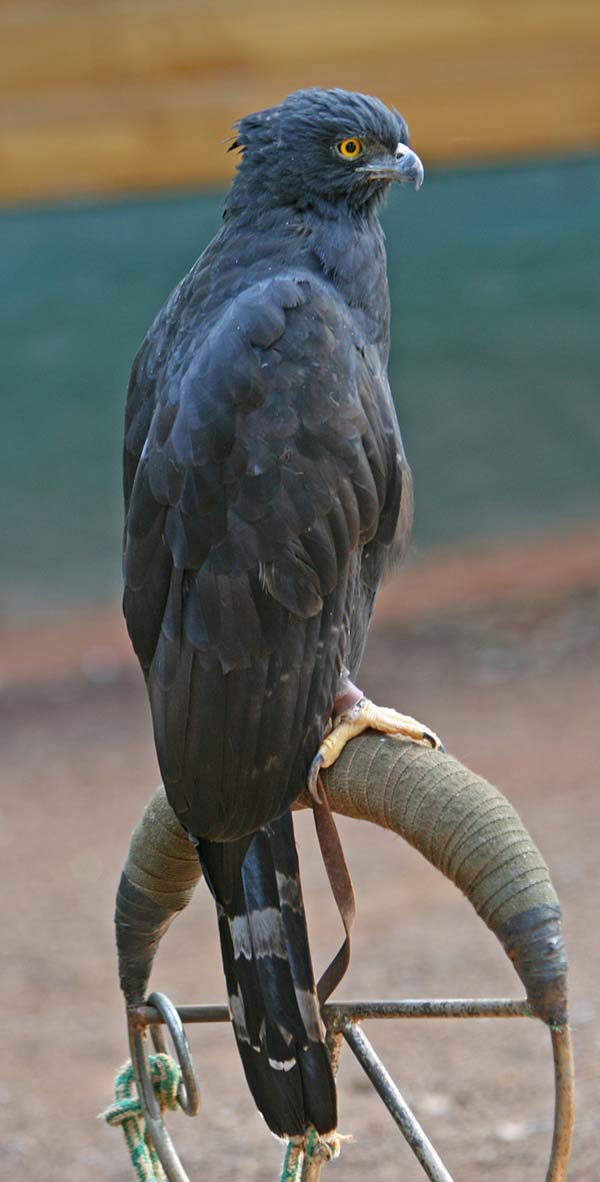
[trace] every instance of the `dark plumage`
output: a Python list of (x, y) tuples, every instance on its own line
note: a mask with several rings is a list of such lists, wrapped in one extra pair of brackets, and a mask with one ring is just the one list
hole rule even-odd
[(320, 1029), (289, 808), (301, 790), (345, 677), (359, 665), (378, 584), (405, 539), (411, 516), (410, 482), (386, 375), (389, 340), (389, 307), (383, 236), (377, 217), (378, 205), (392, 179), (421, 181), (421, 162), (405, 148), (408, 132), (401, 118), (373, 98), (338, 91), (310, 90), (292, 95), (278, 107), (243, 118), (236, 129), (241, 162), (226, 202), (222, 228), (161, 310), (134, 361), (127, 402), (125, 441), (124, 608), (130, 635), (146, 677), (158, 757), (169, 801), (197, 844), (200, 860), (217, 904), (224, 964), (236, 1036), (250, 1087), (270, 1127), (278, 1134), (301, 1133), (310, 1121), (324, 1133), (336, 1125), (335, 1089)]

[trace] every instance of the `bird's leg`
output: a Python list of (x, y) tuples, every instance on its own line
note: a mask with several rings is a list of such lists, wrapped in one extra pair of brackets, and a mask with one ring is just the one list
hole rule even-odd
[(435, 732), (412, 717), (400, 713), (391, 708), (378, 706), (367, 699), (351, 681), (345, 680), (335, 701), (331, 729), (321, 744), (309, 770), (308, 786), (311, 794), (320, 801), (317, 781), (319, 772), (335, 762), (348, 742), (368, 729), (381, 733), (428, 744), (433, 748), (444, 750), (442, 742)]

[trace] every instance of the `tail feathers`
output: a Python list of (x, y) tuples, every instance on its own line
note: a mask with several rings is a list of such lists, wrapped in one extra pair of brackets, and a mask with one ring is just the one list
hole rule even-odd
[(222, 954), (234, 1030), (246, 1077), (257, 1105), (272, 1131), (279, 1136), (302, 1134), (310, 1123), (323, 1135), (336, 1127), (337, 1119), (335, 1086), (323, 1035), (308, 942), (291, 813), (257, 832), (238, 852), (238, 872), (232, 875), (236, 854), (230, 844), (225, 861), (220, 853), (224, 847), (201, 841), (197, 844), (203, 868), (217, 903)]

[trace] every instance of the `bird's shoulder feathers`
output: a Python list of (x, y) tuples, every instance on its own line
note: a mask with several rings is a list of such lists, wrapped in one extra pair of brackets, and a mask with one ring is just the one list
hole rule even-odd
[[(130, 387), (126, 450), (130, 476), (126, 490), (125, 581), (131, 593), (139, 592), (153, 576), (158, 557), (193, 580), (245, 580), (250, 571), (259, 574), (263, 587), (288, 610), (307, 617), (317, 612), (353, 548), (374, 536), (396, 480), (398, 440), (387, 384), (375, 358), (369, 359), (350, 310), (325, 280), (299, 273), (263, 279), (231, 299), (209, 325), (174, 333), (165, 350), (164, 337), (172, 325), (158, 320), (136, 360)], [(145, 625), (143, 643), (146, 664), (154, 647)]]

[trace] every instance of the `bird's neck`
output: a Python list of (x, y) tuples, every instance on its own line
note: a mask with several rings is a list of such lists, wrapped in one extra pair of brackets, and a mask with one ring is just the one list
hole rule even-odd
[(373, 212), (359, 217), (348, 214), (329, 220), (309, 210), (303, 215), (307, 243), (321, 271), (332, 282), (348, 304), (360, 315), (368, 343), (378, 345), (388, 359), (390, 315), (384, 236), (379, 220)]
[(388, 360), (390, 315), (384, 235), (374, 209), (363, 211), (358, 215), (348, 210), (330, 210), (313, 206), (303, 209), (281, 206), (253, 210), (250, 217), (251, 204), (240, 204), (226, 206), (224, 234), (235, 254), (248, 255), (242, 260), (250, 275), (256, 277), (257, 269), (271, 271), (282, 268), (300, 268), (319, 273), (330, 282), (359, 318), (366, 343), (377, 346), (383, 361)]

